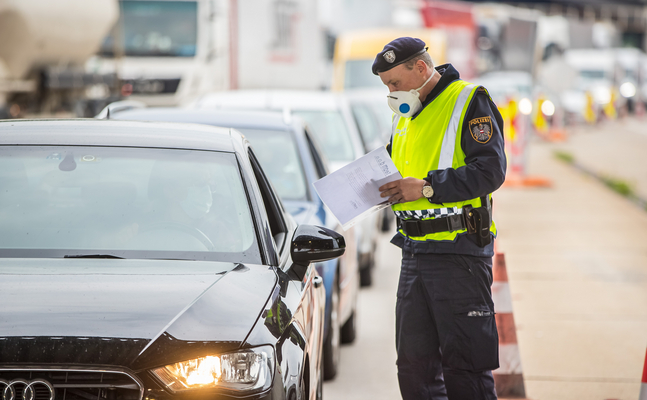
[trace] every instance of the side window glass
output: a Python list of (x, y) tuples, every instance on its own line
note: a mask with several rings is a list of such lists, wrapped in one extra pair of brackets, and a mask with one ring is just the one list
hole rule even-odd
[(249, 155), (257, 182), (261, 191), (269, 221), (271, 233), (279, 250), (282, 248), (286, 236), (287, 228), (283, 215), (283, 209), (282, 205), (276, 196), (269, 181), (266, 177), (259, 163), (252, 150), (249, 148)]
[(326, 169), (325, 164), (323, 160), (320, 152), (317, 147), (312, 140), (310, 135), (308, 131), (306, 130), (305, 134), (308, 145), (310, 151), (315, 164), (316, 171), (319, 179), (325, 177), (328, 173)]
[(374, 150), (369, 148), (376, 140), (379, 140), (380, 132), (378, 124), (372, 112), (366, 106), (357, 104), (352, 106), (352, 110), (354, 118), (357, 124), (365, 146), (367, 151)]

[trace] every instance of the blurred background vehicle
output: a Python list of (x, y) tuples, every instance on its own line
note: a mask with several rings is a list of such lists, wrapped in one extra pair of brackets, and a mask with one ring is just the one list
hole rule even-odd
[[(120, 79), (122, 95), (153, 105), (176, 105), (208, 92), (241, 88), (282, 88), (319, 89), (325, 85), (323, 70), (325, 66), (324, 37), (317, 25), (317, 10), (315, 2), (304, 0), (274, 3), (261, 0), (234, 2), (227, 0), (119, 0), (120, 18), (104, 41), (99, 54), (87, 62), (87, 69), (117, 73)], [(261, 59), (263, 68), (257, 67)]]
[(617, 61), (617, 66), (616, 85), (626, 108), (624, 112), (631, 114), (636, 113), (636, 108), (642, 101), (643, 97), (639, 89), (644, 85), (645, 79), (643, 72), (643, 65), (645, 62), (645, 55), (641, 50), (634, 48), (614, 48), (614, 55)]
[(428, 50), (436, 66), (446, 62), (447, 37), (441, 30), (427, 29), (371, 29), (373, 30), (351, 31), (337, 36), (333, 63), (334, 67), (332, 89), (338, 91), (349, 89), (372, 87), (382, 88), (385, 86), (378, 77), (372, 73), (371, 68), (375, 55), (381, 51), (385, 44), (398, 37), (405, 36), (419, 37), (429, 46)]
[[(220, 110), (195, 110), (175, 108), (135, 108), (110, 114), (110, 119), (150, 121), (185, 122), (232, 128), (239, 131), (250, 141), (260, 164), (286, 208), (298, 224), (318, 225), (341, 232), (340, 225), (321, 201), (314, 189), (313, 182), (327, 175), (328, 167), (315, 139), (309, 132), (301, 118), (276, 112)], [(359, 276), (355, 230), (351, 228), (343, 233), (347, 244), (345, 253), (340, 258), (314, 264), (323, 281), (326, 291), (326, 306), (323, 349), (324, 359), (324, 379), (331, 379), (335, 377), (338, 367), (341, 343), (352, 343), (356, 337), (357, 299), (359, 288)]]
[[(320, 143), (324, 156), (329, 161), (332, 172), (366, 154), (363, 142), (348, 101), (342, 94), (322, 91), (308, 91), (240, 90), (211, 93), (203, 96), (189, 106), (198, 109), (223, 109), (274, 110), (296, 115), (304, 119), (316, 140)], [(379, 214), (372, 214), (355, 225), (357, 240), (361, 282), (362, 286), (370, 286), (374, 252), (381, 219)]]
[[(84, 70), (84, 62), (97, 51), (103, 39), (118, 17), (119, 11), (115, 0), (98, 0), (91, 2), (80, 0), (62, 0), (58, 2), (46, 2), (35, 0), (1, 0), (0, 5), (0, 90), (0, 118), (17, 117), (25, 113), (54, 113), (60, 110), (76, 110), (82, 114), (86, 107), (90, 107), (93, 115), (109, 102), (116, 99), (118, 81), (114, 71), (104, 73)], [(101, 104), (92, 106), (99, 99)]]
[(617, 73), (617, 64), (612, 50), (608, 49), (570, 49), (565, 52), (565, 56), (566, 62), (577, 72), (577, 76), (574, 86), (578, 97), (572, 94), (564, 104), (568, 111), (572, 113), (583, 113), (587, 106), (587, 95), (594, 101), (587, 107), (593, 107), (593, 112), (597, 115), (601, 114), (603, 107), (611, 103), (615, 99), (613, 98), (615, 88), (614, 84)]

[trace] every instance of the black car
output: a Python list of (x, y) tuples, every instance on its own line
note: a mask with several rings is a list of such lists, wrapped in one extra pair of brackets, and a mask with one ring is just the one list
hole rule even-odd
[(85, 120), (57, 121), (8, 121), (0, 122), (0, 362), (0, 388), (4, 400), (151, 400), (243, 398), (274, 399), (320, 399), (325, 287), (311, 262), (339, 257), (345, 251), (344, 237), (329, 229), (295, 223), (273, 191), (248, 142), (237, 131), (197, 125)]
[[(103, 116), (111, 119), (177, 122), (187, 122), (234, 128), (243, 134), (252, 144), (260, 163), (288, 211), (299, 224), (309, 224), (323, 226), (335, 230), (343, 229), (315, 192), (313, 183), (327, 175), (327, 164), (314, 139), (300, 118), (286, 113), (259, 111), (221, 110), (200, 110), (176, 108), (155, 108), (135, 107), (125, 110), (118, 110), (120, 104), (116, 103), (110, 106), (110, 115), (106, 111)], [(323, 278), (326, 291), (326, 310), (324, 328), (324, 379), (332, 379), (336, 375), (340, 358), (340, 344), (353, 342), (356, 336), (357, 300), (359, 289), (359, 271), (355, 230), (351, 227), (345, 233), (347, 247), (344, 255), (340, 258), (315, 264), (318, 274)], [(121, 103), (121, 107), (129, 105)]]

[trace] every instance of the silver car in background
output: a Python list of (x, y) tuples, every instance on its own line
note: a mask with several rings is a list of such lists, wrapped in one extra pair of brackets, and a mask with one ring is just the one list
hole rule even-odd
[[(230, 109), (275, 110), (296, 115), (304, 119), (319, 143), (332, 171), (336, 170), (364, 155), (366, 151), (348, 100), (343, 94), (322, 91), (258, 90), (239, 90), (209, 93), (189, 105), (190, 108), (203, 109)], [(370, 285), (378, 234), (381, 221), (380, 214), (373, 214), (356, 224), (357, 244), (360, 269), (360, 281), (362, 286)]]

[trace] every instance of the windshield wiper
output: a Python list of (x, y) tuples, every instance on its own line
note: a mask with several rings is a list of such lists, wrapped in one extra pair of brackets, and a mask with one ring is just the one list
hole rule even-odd
[(120, 257), (112, 255), (106, 254), (82, 254), (78, 255), (64, 255), (64, 258), (87, 258), (106, 259), (124, 259), (124, 257)]

